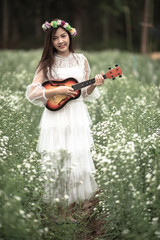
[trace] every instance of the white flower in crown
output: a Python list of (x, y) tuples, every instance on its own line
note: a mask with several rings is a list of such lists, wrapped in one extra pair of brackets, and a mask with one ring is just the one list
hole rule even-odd
[(66, 22), (63, 27), (66, 28), (70, 25)]
[(61, 26), (61, 20), (57, 20), (57, 25), (60, 26)]
[(50, 23), (46, 21), (42, 26), (42, 28), (45, 32), (46, 31), (52, 27), (52, 28), (56, 28), (60, 26), (62, 27), (69, 32), (70, 32), (70, 33), (73, 37), (76, 36), (77, 32), (76, 29), (70, 26), (69, 23), (68, 23), (63, 20), (57, 19), (59, 20), (54, 20)]

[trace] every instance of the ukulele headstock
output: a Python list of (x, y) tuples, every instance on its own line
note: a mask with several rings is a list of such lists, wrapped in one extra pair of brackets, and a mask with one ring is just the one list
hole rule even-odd
[(122, 70), (116, 63), (115, 68), (111, 69), (112, 68), (107, 68), (110, 70), (105, 74), (106, 78), (112, 78), (114, 81), (115, 77), (120, 76), (118, 77), (122, 77)]

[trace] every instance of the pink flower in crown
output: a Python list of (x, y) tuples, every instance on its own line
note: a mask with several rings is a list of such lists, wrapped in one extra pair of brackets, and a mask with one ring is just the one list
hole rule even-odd
[(76, 28), (73, 34), (73, 36), (76, 36), (77, 34)]
[(70, 23), (68, 23), (63, 20), (58, 19), (56, 22), (56, 20), (51, 22), (50, 24), (47, 20), (42, 26), (42, 28), (45, 32), (46, 31), (51, 28), (51, 27), (56, 28), (60, 26), (61, 26), (67, 30), (73, 37), (76, 36), (77, 32), (75, 28), (73, 28), (68, 24)]
[(63, 20), (61, 20), (61, 26), (63, 27), (64, 26), (66, 22)]
[(45, 30), (46, 32), (46, 30), (51, 28), (51, 26), (49, 22), (47, 20), (42, 26), (43, 30)]

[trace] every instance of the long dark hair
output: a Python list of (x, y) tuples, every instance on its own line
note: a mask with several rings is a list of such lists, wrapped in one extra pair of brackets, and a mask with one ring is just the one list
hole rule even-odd
[[(54, 47), (52, 41), (53, 38), (56, 32), (59, 27), (57, 28), (53, 28), (49, 29), (46, 33), (46, 36), (44, 42), (44, 46), (41, 58), (39, 63), (37, 67), (38, 69), (38, 71), (43, 71), (44, 79), (49, 80), (47, 74), (49, 69), (49, 74), (52, 78), (51, 69), (54, 63), (54, 58), (55, 54), (57, 51)], [(71, 34), (67, 30), (63, 28), (69, 36), (70, 42), (69, 48), (70, 52), (74, 52), (73, 46), (73, 42)]]

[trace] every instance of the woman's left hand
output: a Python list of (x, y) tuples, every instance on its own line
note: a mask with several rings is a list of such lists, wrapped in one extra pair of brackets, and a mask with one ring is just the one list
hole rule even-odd
[(95, 77), (95, 83), (92, 85), (96, 86), (99, 86), (103, 84), (104, 84), (104, 82), (103, 73), (101, 74), (97, 74)]

